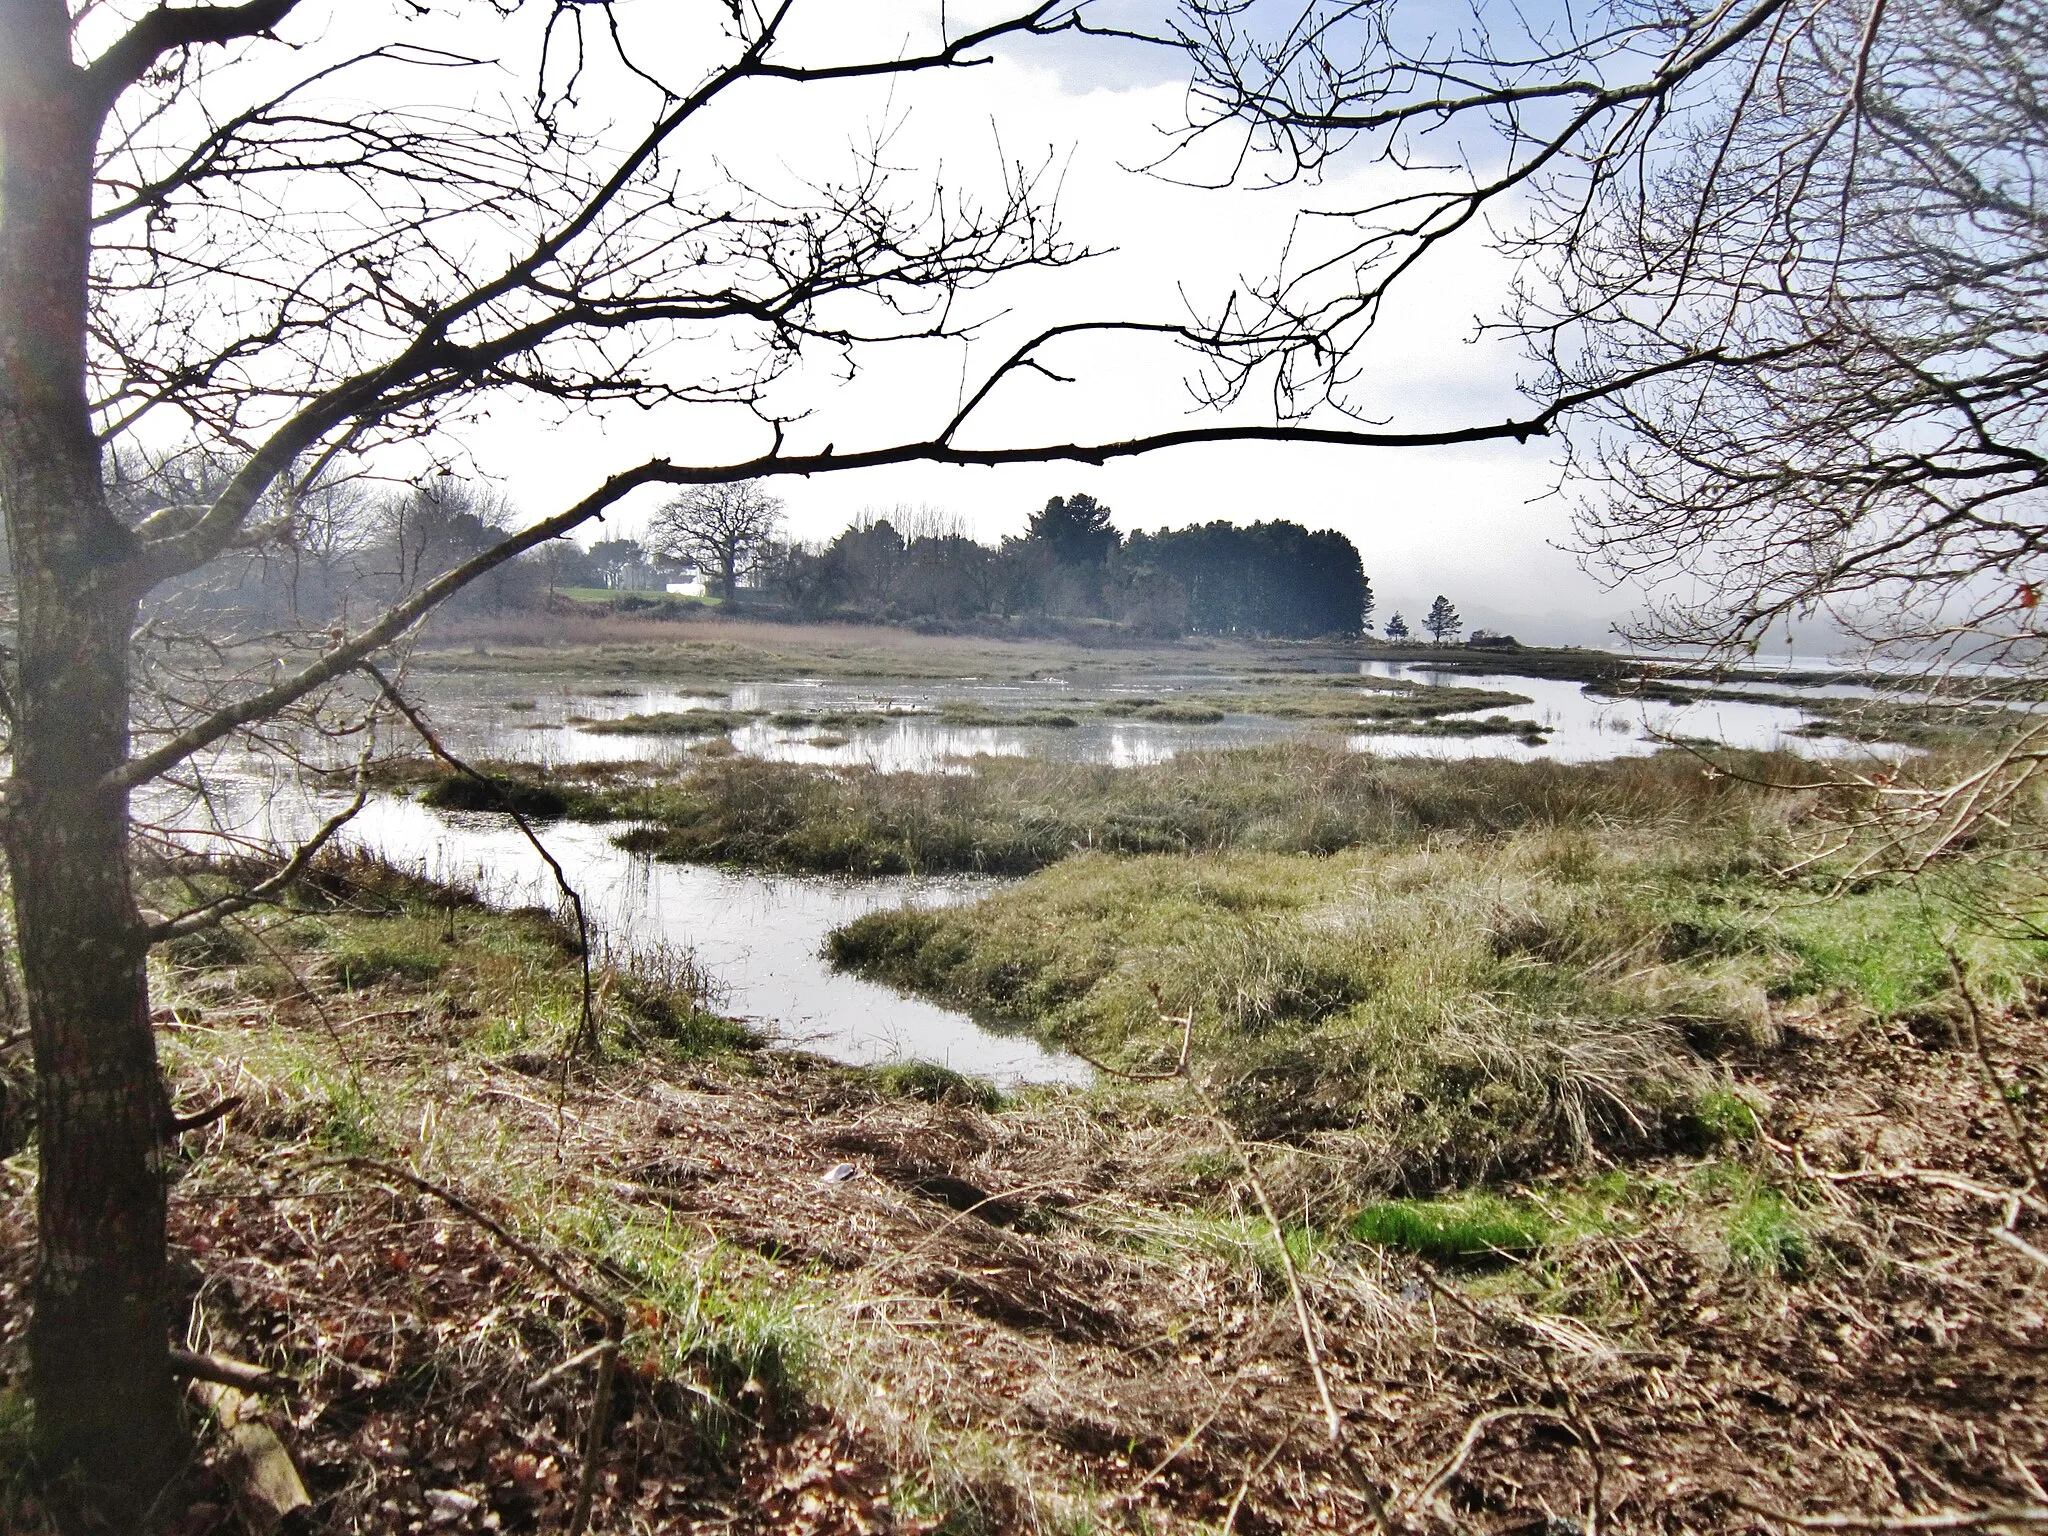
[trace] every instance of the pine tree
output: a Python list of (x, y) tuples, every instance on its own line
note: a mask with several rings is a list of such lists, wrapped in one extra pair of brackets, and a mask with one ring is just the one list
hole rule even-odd
[(1464, 628), (1463, 621), (1454, 607), (1444, 595), (1437, 595), (1424, 621), (1424, 626), (1437, 644), (1443, 644), (1457, 635)]
[(1121, 534), (1110, 524), (1111, 510), (1088, 494), (1078, 493), (1068, 498), (1054, 497), (1030, 517), (1025, 538), (1046, 544), (1063, 565), (1101, 566), (1121, 545)]
[(1385, 636), (1391, 641), (1402, 641), (1409, 638), (1410, 631), (1402, 615), (1397, 611), (1391, 617), (1385, 627)]

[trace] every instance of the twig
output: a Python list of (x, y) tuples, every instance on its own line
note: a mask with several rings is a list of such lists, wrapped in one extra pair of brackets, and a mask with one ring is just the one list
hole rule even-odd
[(169, 1125), (173, 1134), (183, 1134), (206, 1127), (223, 1118), (245, 1102), (245, 1096), (237, 1094), (228, 1096), (205, 1109), (189, 1116), (174, 1117)]
[(1260, 1206), (1272, 1230), (1304, 1343), (1306, 1355), (1323, 1408), (1329, 1439), (1334, 1446), (1342, 1443), (1342, 1423), (1331, 1394), (1306, 1300), (1284, 1231), (1273, 1205), (1250, 1157), (1226, 1121), (1219, 1115), (1213, 1119), (1241, 1160)]
[(397, 1180), (441, 1200), (483, 1228), (554, 1281), (558, 1286), (608, 1322), (623, 1322), (624, 1310), (617, 1302), (594, 1291), (569, 1276), (558, 1264), (529, 1242), (516, 1235), (461, 1195), (400, 1165), (372, 1158), (358, 1156), (339, 1159), (327, 1166), (343, 1166)]
[(270, 941), (262, 929), (236, 918), (235, 923), (289, 975), (303, 998), (310, 1003), (335, 1047), (338, 1057), (352, 1080), (359, 1082), (356, 1065), (343, 1036), (320, 996), (307, 982), (288, 956)]
[[(617, 1364), (619, 1341), (615, 1332), (602, 1346), (601, 1363), (585, 1441), (584, 1459), (575, 1506), (567, 1536), (583, 1536), (588, 1526), (594, 1496), (599, 1459), (608, 1425)], [(620, 1325), (615, 1321), (611, 1326), (616, 1330)]]
[(1552, 1410), (1528, 1407), (1510, 1407), (1487, 1410), (1472, 1420), (1454, 1451), (1419, 1488), (1402, 1502), (1411, 1508), (1418, 1508), (1433, 1499), (1462, 1468), (1481, 1439), (1492, 1426), (1516, 1418), (1543, 1418), (1571, 1426), (1564, 1416)]
[(1575, 1396), (1559, 1375), (1552, 1355), (1546, 1349), (1542, 1356), (1546, 1373), (1565, 1406), (1567, 1425), (1582, 1445), (1592, 1469), (1591, 1502), (1585, 1526), (1586, 1536), (1600, 1536), (1606, 1503), (1606, 1474), (1603, 1450), (1596, 1427), (1586, 1418)]
[(1129, 1081), (1146, 1082), (1170, 1081), (1187, 1077), (1190, 1057), (1192, 1031), (1196, 1010), (1192, 1004), (1183, 1015), (1167, 1015), (1164, 1011), (1162, 991), (1156, 982), (1150, 987), (1162, 1022), (1179, 1023), (1183, 1029), (1178, 1059), (1171, 1069), (1158, 1072), (1132, 1072), (1110, 1067), (1070, 1045), (1067, 1049), (1093, 1069), (1106, 1075)]
[(605, 1331), (600, 1372), (586, 1433), (585, 1452), (576, 1505), (567, 1536), (582, 1536), (587, 1528), (595, 1489), (598, 1461), (609, 1420), (618, 1349), (626, 1321), (623, 1306), (572, 1279), (547, 1256), (460, 1195), (402, 1166), (365, 1157), (339, 1159), (342, 1165), (400, 1180), (446, 1203), (482, 1227), (545, 1274), (602, 1319)]
[(347, 1026), (352, 1028), (367, 1023), (380, 1021), (391, 1018), (416, 1015), (426, 1011), (426, 1005), (410, 1005), (381, 1010), (353, 1017), (342, 1022)]
[[(551, 871), (557, 885), (572, 908), (577, 923), (581, 970), (580, 1015), (578, 1031), (572, 1046), (587, 1043), (594, 1048), (598, 1042), (593, 999), (590, 928), (582, 899), (553, 854), (547, 849), (525, 816), (501, 795), (503, 809)], [(373, 679), (393, 706), (404, 716), (433, 755), (464, 776), (495, 791), (500, 788), (494, 780), (448, 750), (428, 724), (375, 664), (364, 660), (360, 667)]]
[(1870, 1181), (1916, 1181), (1943, 1187), (2002, 1204), (2017, 1201), (2048, 1215), (2048, 1203), (2028, 1190), (1986, 1185), (1947, 1170), (1925, 1168), (1909, 1165), (1841, 1170), (1816, 1168), (1806, 1161), (1801, 1147), (1765, 1136), (1762, 1140), (1773, 1150), (1791, 1157), (1798, 1172), (1807, 1177), (1834, 1183)]
[(364, 808), (368, 791), (367, 768), (374, 739), (375, 709), (364, 724), (365, 742), (357, 764), (353, 796), (349, 803), (322, 824), (308, 840), (299, 846), (275, 872), (247, 890), (229, 893), (151, 926), (144, 937), (151, 946), (214, 926), (233, 915), (265, 903), (296, 882), (331, 839)]
[(1256, 1468), (1247, 1471), (1230, 1504), (1220, 1530), (1220, 1536), (1232, 1536), (1236, 1519), (1253, 1482), (1265, 1473), (1284, 1447), (1287, 1438), (1283, 1435)]
[(1814, 1516), (1789, 1515), (1744, 1502), (1739, 1505), (1749, 1512), (1806, 1530), (1943, 1531), (2009, 1524), (2048, 1524), (2048, 1506), (2020, 1506), (1980, 1511), (1954, 1510), (1917, 1515), (1887, 1516), (1846, 1513)]
[(1954, 974), (1959, 992), (1964, 1001), (1973, 1051), (1984, 1077), (1986, 1087), (2001, 1109), (2028, 1177), (2028, 1188), (2039, 1189), (2043, 1182), (2042, 1168), (2036, 1155), (2029, 1129), (2020, 1115), (1991, 1056), (1983, 1025), (1981, 1010), (1960, 957), (1952, 944), (1944, 939), (1942, 947)]
[(613, 1342), (608, 1338), (567, 1358), (530, 1383), (527, 1389), (529, 1394), (536, 1394), (595, 1359), (609, 1349), (614, 1348)]
[(2009, 1228), (1999, 1226), (1989, 1229), (1993, 1239), (2017, 1251), (2043, 1268), (2048, 1270), (2048, 1253), (2021, 1238)]
[(1183, 1454), (1192, 1447), (1221, 1414), (1229, 1399), (1240, 1383), (1237, 1378), (1227, 1383), (1214, 1406), (1163, 1459), (1159, 1461), (1125, 1497), (1133, 1500), (1155, 1481)]

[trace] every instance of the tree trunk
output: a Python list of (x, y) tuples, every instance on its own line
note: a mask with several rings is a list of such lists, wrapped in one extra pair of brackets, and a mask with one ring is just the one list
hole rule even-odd
[(5, 839), (37, 1073), (39, 1248), (30, 1348), (37, 1431), (55, 1466), (78, 1466), (89, 1502), (119, 1526), (171, 1471), (178, 1443), (177, 1400), (168, 1368), (164, 1165), (170, 1118), (150, 1026), (143, 937), (130, 883), (126, 792), (102, 786), (128, 753), (128, 650), (139, 594), (132, 588), (134, 537), (108, 512), (87, 399), (85, 354), (90, 185), (97, 121), (69, 56), (69, 20), (63, 0), (0, 0), (0, 482), (20, 608)]
[(722, 594), (723, 604), (729, 607), (736, 602), (736, 580), (737, 550), (728, 547), (720, 553)]

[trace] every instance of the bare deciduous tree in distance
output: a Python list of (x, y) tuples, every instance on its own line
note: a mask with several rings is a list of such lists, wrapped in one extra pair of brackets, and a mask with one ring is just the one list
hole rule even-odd
[[(681, 31), (646, 39), (610, 4), (510, 0), (337, 10), (326, 35), (293, 36), (298, 0), (170, 7), (142, 1), (0, 0), (0, 475), (19, 609), (3, 696), (12, 753), (4, 836), (37, 1073), (39, 1242), (30, 1348), (37, 1428), (54, 1465), (75, 1462), (117, 1526), (161, 1483), (179, 1444), (165, 1269), (166, 1167), (178, 1131), (155, 1055), (145, 961), (148, 950), (276, 887), (158, 918), (139, 913), (130, 876), (131, 795), (213, 752), (261, 745), (263, 723), (345, 685), (454, 592), (654, 485), (707, 486), (907, 464), (1092, 463), (1205, 441), (1404, 446), (1529, 439), (1586, 401), (1567, 391), (1519, 418), (1414, 430), (1290, 418), (1059, 442), (1006, 434), (990, 402), (1077, 337), (1177, 344), (1241, 377), (1301, 337), (1121, 314), (1063, 319), (982, 368), (956, 411), (900, 439), (841, 450), (799, 442), (771, 396), (779, 378), (816, 359), (850, 373), (873, 343), (973, 338), (972, 295), (1007, 275), (1079, 260), (1032, 171), (1012, 165), (984, 200), (945, 185), (908, 188), (875, 151), (784, 196), (740, 184), (712, 146), (746, 139), (750, 113), (786, 118), (789, 93), (971, 68), (1007, 39), (1084, 29), (1074, 0), (1024, 4), (972, 30), (909, 45), (851, 57), (787, 45), (804, 0), (659, 8)], [(502, 536), (373, 615), (242, 672), (215, 672), (210, 694), (138, 694), (137, 620), (151, 594), (228, 556), (289, 541), (297, 495), (350, 461), (412, 443), (445, 464), (459, 425), (490, 402), (577, 411), (611, 404), (704, 408), (724, 436), (753, 431), (755, 445), (727, 463), (621, 462), (576, 502)], [(189, 440), (232, 464), (224, 480), (135, 519), (109, 499), (105, 466), (123, 442)], [(524, 98), (437, 83), (483, 68), (493, 42), (535, 83)], [(458, 97), (454, 107), (383, 106)]]
[(656, 552), (693, 563), (701, 571), (716, 574), (720, 599), (730, 606), (735, 600), (738, 580), (767, 549), (779, 529), (782, 504), (757, 480), (690, 487), (663, 505), (650, 522), (648, 544)]

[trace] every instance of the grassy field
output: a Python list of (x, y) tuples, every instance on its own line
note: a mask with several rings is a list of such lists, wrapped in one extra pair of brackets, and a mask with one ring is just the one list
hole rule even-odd
[[(1940, 1466), (1942, 1507), (2023, 1503), (2048, 1427), (2048, 1386), (2024, 1365), (2048, 1340), (2027, 1258), (1988, 1236), (1982, 1189), (2019, 1188), (2026, 1175), (1969, 1050), (1945, 958), (1910, 891), (1774, 882), (1770, 863), (1805, 831), (1787, 799), (1664, 762), (1336, 781), (1344, 839), (1308, 852), (1306, 799), (1254, 792), (1286, 760), (1255, 754), (1150, 783), (1161, 800), (1206, 783), (1218, 851), (1124, 854), (1082, 850), (967, 910), (874, 917), (841, 934), (845, 957), (941, 995), (996, 1008), (1151, 1080), (1006, 1096), (928, 1063), (859, 1071), (763, 1048), (684, 953), (594, 957), (594, 1052), (584, 1042), (579, 946), (557, 913), (504, 911), (373, 861), (327, 859), (292, 904), (166, 947), (151, 963), (175, 1102), (238, 1104), (179, 1148), (171, 1206), (176, 1258), (195, 1275), (194, 1343), (289, 1373), (299, 1385), (269, 1414), (314, 1494), (316, 1529), (389, 1533), (495, 1518), (499, 1530), (560, 1529), (586, 1462), (595, 1319), (555, 1281), (407, 1175), (447, 1187), (610, 1299), (626, 1318), (594, 1529), (1059, 1534), (1212, 1529), (1358, 1532), (1374, 1499), (1420, 1531), (1476, 1508), (1501, 1525), (1751, 1532), (1751, 1505), (1887, 1519), (1900, 1501), (1870, 1465)], [(2042, 1079), (2029, 949), (1987, 945), (1970, 956), (2004, 1103), (2031, 1117)], [(0, 1158), (0, 1374), (17, 1369), (33, 1245), (31, 1156)], [(0, 1386), (0, 1529), (42, 1532), (20, 1393)], [(197, 1463), (183, 1530), (215, 1529), (231, 1497), (218, 1456)], [(173, 911), (235, 872), (202, 866), (153, 874), (149, 899)], [(1194, 1011), (1189, 1072), (1174, 1066), (1182, 1010)], [(1328, 1391), (1347, 1443), (1331, 1450), (1319, 1406)], [(1302, 1314), (1319, 1337), (1320, 1384), (1302, 1344)]]
[[(686, 951), (586, 955), (559, 912), (506, 910), (375, 861), (328, 857), (290, 900), (152, 957), (163, 1057), (179, 1109), (236, 1103), (176, 1149), (170, 1215), (194, 1345), (287, 1372), (298, 1385), (265, 1413), (303, 1470), (322, 1531), (561, 1530), (591, 1465), (598, 1530), (912, 1533), (1630, 1531), (1750, 1533), (1782, 1514), (1864, 1522), (2032, 1504), (2048, 1471), (2048, 1315), (2038, 1303), (2041, 1206), (2026, 1169), (2047, 1079), (2037, 1045), (2048, 971), (2028, 937), (1961, 939), (1982, 1033), (1957, 988), (1944, 886), (1997, 867), (1991, 841), (1919, 884), (1837, 883), (1826, 860), (1781, 877), (1829, 836), (1796, 758), (1742, 758), (1717, 775), (1680, 752), (1592, 765), (1381, 760), (1325, 742), (1195, 753), (1139, 769), (981, 758), (965, 773), (914, 775), (766, 763), (714, 740), (678, 766), (497, 767), (494, 789), (401, 763), (384, 780), (453, 809), (616, 820), (632, 848), (790, 872), (976, 870), (1020, 876), (969, 907), (875, 913), (833, 936), (839, 963), (1084, 1051), (1106, 1069), (1089, 1088), (1006, 1093), (927, 1061), (858, 1070), (767, 1047)], [(16, 1043), (0, 1044), (0, 1532), (45, 1533), (19, 1367), (34, 1253), (32, 1098)], [(1188, 686), (1188, 648), (1154, 653), (1161, 686), (1111, 708), (1322, 707), (1331, 658), (1215, 647), (1233, 682)], [(506, 1226), (624, 1318), (608, 1435), (589, 1439), (598, 1322), (576, 1296), (415, 1175)], [(980, 641), (850, 631), (829, 666), (966, 676)], [(712, 677), (819, 663), (743, 626), (702, 626), (663, 653)], [(218, 1440), (202, 1440), (180, 1533), (226, 1529), (232, 1497)], [(146, 900), (174, 912), (252, 870), (152, 868)], [(981, 655), (1011, 675), (1087, 661), (1051, 645)], [(527, 668), (483, 635), (450, 666)], [(636, 654), (630, 640), (592, 631), (584, 661)]]
[[(1774, 1044), (1784, 1010), (1824, 1004), (1941, 1032), (1953, 1022), (1953, 976), (1918, 893), (1881, 885), (1838, 891), (1824, 865), (1791, 882), (1770, 873), (1801, 845), (1797, 799), (1704, 779), (1696, 766), (1674, 760), (1573, 770), (1474, 764), (1371, 778), (1377, 814), (1319, 822), (1324, 852), (1296, 826), (1270, 822), (1218, 852), (1131, 856), (1084, 850), (969, 907), (879, 911), (833, 935), (834, 961), (1080, 1051), (1124, 1073), (1151, 1074), (1173, 1067), (1191, 1011), (1190, 1070), (1249, 1133), (1276, 1138), (1338, 1132), (1353, 1175), (1418, 1192), (1626, 1151), (1711, 1141), (1731, 1079), (1725, 1066)], [(2009, 999), (2038, 960), (2028, 944), (1985, 941), (1972, 953), (1979, 975)]]

